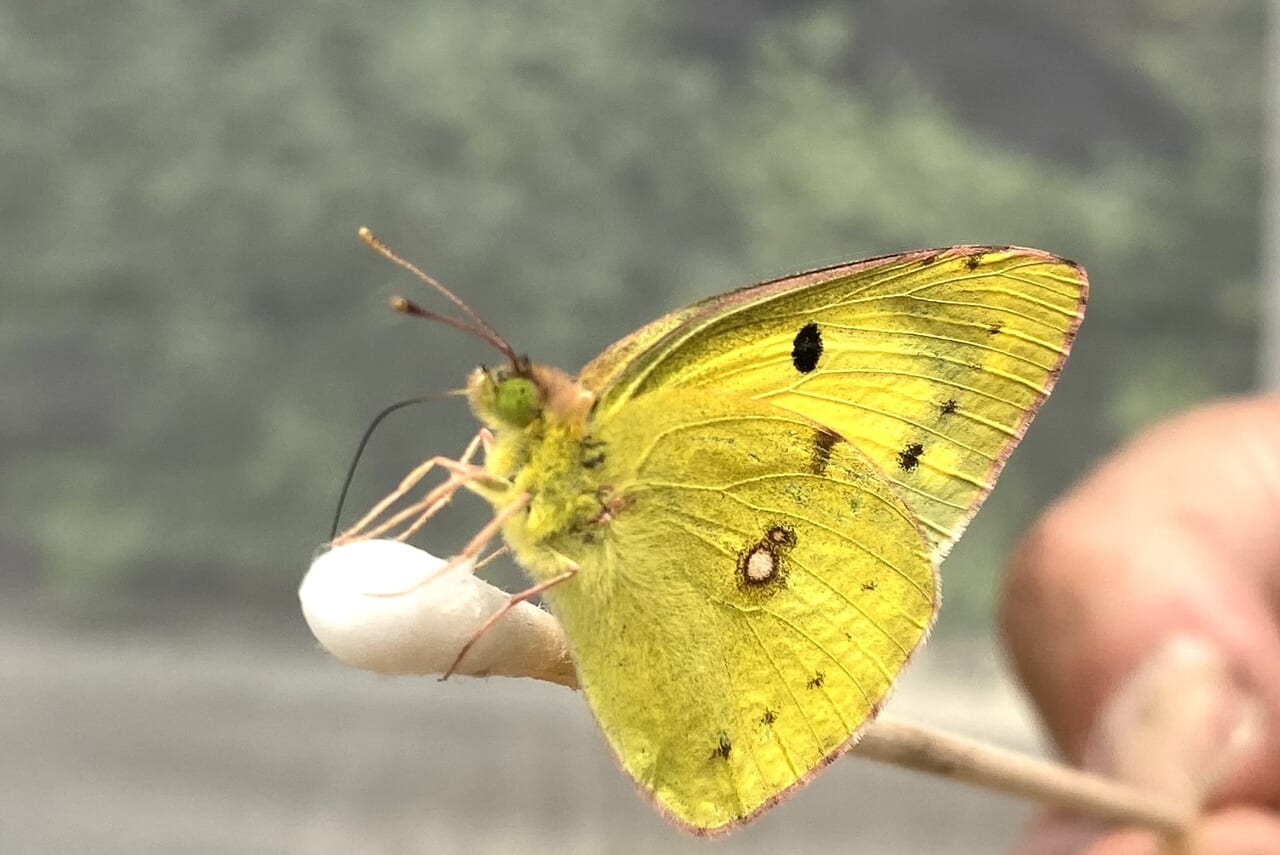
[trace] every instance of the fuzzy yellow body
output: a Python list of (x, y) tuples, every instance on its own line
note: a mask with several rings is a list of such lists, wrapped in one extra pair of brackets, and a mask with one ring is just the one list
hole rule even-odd
[(933, 622), (938, 603), (936, 565), (976, 509), (1056, 377), (1082, 313), (1087, 280), (1077, 266), (1033, 249), (958, 247), (859, 262), (731, 292), (668, 315), (606, 350), (574, 380), (543, 365), (517, 366), (540, 390), (540, 411), (528, 424), (512, 424), (493, 403), (499, 381), (480, 371), (469, 384), (473, 409), (496, 433), (485, 467), (508, 488), (477, 487), (499, 509), (528, 496), (528, 507), (508, 520), (503, 532), (517, 559), (539, 583), (578, 571), (544, 595), (570, 638), (583, 691), (620, 763), (666, 814), (697, 833), (720, 831), (755, 816), (852, 744)]

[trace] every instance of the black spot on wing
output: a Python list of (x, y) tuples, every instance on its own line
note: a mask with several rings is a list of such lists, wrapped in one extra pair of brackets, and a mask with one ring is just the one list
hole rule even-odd
[(861, 590), (865, 592), (871, 592), (876, 590), (877, 586), (877, 582), (874, 580), (868, 580), (861, 583)]
[(809, 373), (816, 369), (823, 350), (821, 333), (816, 322), (810, 322), (801, 328), (793, 340), (792, 361), (796, 370), (801, 373)]
[(721, 731), (719, 735), (717, 744), (711, 753), (711, 758), (718, 758), (726, 760), (728, 759), (732, 750), (732, 745), (727, 732)]
[(913, 472), (918, 466), (919, 460), (924, 451), (923, 445), (917, 442), (908, 444), (897, 455), (899, 467), (905, 472)]
[(958, 402), (954, 399), (948, 399), (939, 406), (939, 415), (942, 416), (953, 414), (957, 412), (958, 408)]
[(830, 462), (832, 450), (841, 439), (839, 435), (825, 428), (819, 428), (815, 434), (811, 449), (810, 472), (818, 476), (824, 476)]
[(1003, 322), (997, 321), (991, 323), (988, 327), (988, 332), (993, 335), (1002, 332), (1003, 328)]
[(580, 442), (581, 458), (581, 463), (584, 468), (591, 469), (599, 466), (605, 462), (605, 443), (601, 440), (590, 437), (586, 437)]
[(776, 721), (777, 715), (774, 710), (766, 708), (760, 720), (761, 724), (766, 725), (771, 725)]
[(782, 525), (775, 525), (768, 530), (767, 535), (768, 540), (782, 548), (790, 548), (796, 545), (797, 539), (794, 530), (790, 526)]
[(806, 683), (806, 688), (813, 689), (821, 688), (824, 684), (825, 680), (825, 676), (823, 672), (819, 671)]
[(980, 252), (976, 252), (968, 256), (967, 256), (964, 263), (966, 268), (971, 271), (976, 270), (978, 266), (982, 263), (985, 253)]

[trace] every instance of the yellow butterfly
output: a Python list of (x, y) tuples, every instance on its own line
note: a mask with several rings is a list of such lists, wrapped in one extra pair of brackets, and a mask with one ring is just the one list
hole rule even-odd
[[(400, 299), (398, 308), (474, 332), (504, 351), (508, 365), (471, 374), (466, 394), (485, 429), (460, 461), (432, 460), (454, 474), (419, 506), (431, 512), (461, 485), (487, 498), (498, 513), (467, 549), (474, 556), (498, 530), (535, 584), (512, 602), (540, 593), (565, 629), (586, 699), (620, 764), (663, 813), (695, 834), (729, 831), (779, 801), (854, 744), (932, 624), (939, 602), (937, 565), (976, 510), (1057, 377), (1083, 315), (1088, 280), (1079, 265), (1035, 249), (965, 246), (892, 255), (804, 273), (710, 298), (665, 316), (609, 347), (576, 377), (522, 358), (458, 299), (361, 231), (367, 242), (443, 291), (472, 318), (461, 322)], [(483, 467), (469, 463), (479, 445), (486, 451)]]

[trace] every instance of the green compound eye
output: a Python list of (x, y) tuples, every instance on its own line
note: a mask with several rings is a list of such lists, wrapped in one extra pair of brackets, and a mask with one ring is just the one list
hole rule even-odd
[(516, 427), (524, 427), (540, 415), (542, 407), (541, 397), (538, 387), (533, 380), (523, 377), (510, 377), (498, 381), (495, 398), (495, 410), (501, 420)]

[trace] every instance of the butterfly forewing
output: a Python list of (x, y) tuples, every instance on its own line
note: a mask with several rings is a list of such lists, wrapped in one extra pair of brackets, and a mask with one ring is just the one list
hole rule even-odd
[(811, 418), (862, 449), (899, 491), (926, 530), (935, 556), (944, 554), (992, 486), (1004, 462), (1055, 381), (1083, 312), (1087, 281), (1079, 266), (1044, 252), (1018, 248), (958, 247), (883, 258), (797, 276), (733, 292), (678, 312), (624, 339), (626, 362), (612, 348), (582, 371), (581, 381), (601, 394), (601, 415), (657, 389), (702, 388), (771, 404)]

